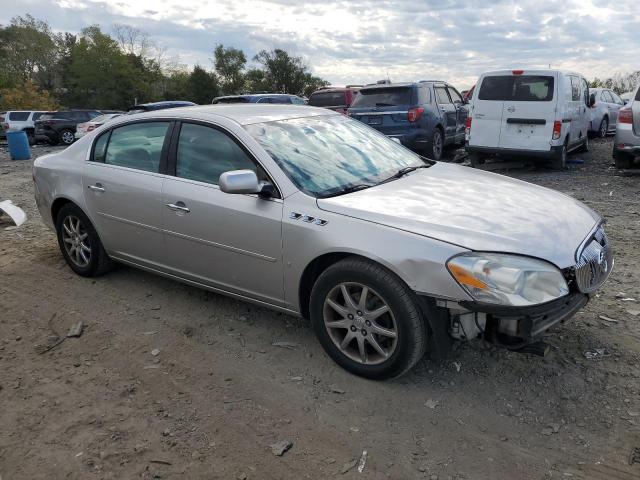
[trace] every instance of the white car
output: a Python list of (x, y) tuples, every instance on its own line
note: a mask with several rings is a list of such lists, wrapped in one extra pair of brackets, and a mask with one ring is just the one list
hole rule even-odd
[(30, 145), (35, 143), (34, 130), (34, 123), (42, 114), (47, 112), (41, 111), (7, 111), (2, 115), (3, 119), (0, 119), (4, 132), (10, 131), (25, 131), (28, 137)]
[(590, 111), (591, 115), (590, 130), (595, 135), (601, 138), (605, 138), (607, 134), (616, 130), (618, 116), (618, 112), (623, 105), (624, 107), (624, 102), (613, 90), (601, 88), (595, 88), (590, 90)]
[(551, 160), (555, 168), (565, 168), (567, 152), (578, 149), (588, 150), (588, 132), (590, 120), (590, 100), (588, 83), (584, 77), (578, 73), (555, 70), (503, 70), (489, 72), (481, 75), (473, 94), (471, 110), (466, 124), (466, 148), (474, 165), (482, 162), (486, 156), (498, 154), (536, 157)]

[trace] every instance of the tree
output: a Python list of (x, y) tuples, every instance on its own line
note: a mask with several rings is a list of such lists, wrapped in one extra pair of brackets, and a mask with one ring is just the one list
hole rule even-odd
[(26, 80), (22, 83), (14, 87), (1, 89), (0, 92), (0, 110), (4, 111), (11, 110), (55, 110), (57, 107), (55, 100), (50, 96), (48, 91), (44, 90), (39, 90), (31, 80)]
[(24, 17), (18, 16), (12, 19), (9, 26), (0, 29), (0, 48), (2, 60), (2, 72), (0, 83), (10, 86), (14, 84), (21, 84), (28, 79), (35, 82), (42, 88), (53, 88), (56, 72), (56, 63), (58, 59), (56, 42), (58, 38), (52, 32), (47, 22), (37, 20), (29, 14)]
[(187, 99), (198, 104), (210, 104), (213, 98), (219, 95), (218, 81), (215, 74), (208, 72), (198, 65), (196, 65), (189, 76), (187, 83)]
[(127, 54), (132, 54), (141, 57), (148, 57), (155, 47), (148, 34), (140, 29), (128, 25), (120, 24), (114, 24), (112, 28), (116, 39), (122, 51)]
[(269, 91), (269, 86), (266, 80), (264, 71), (256, 68), (252, 68), (246, 72), (245, 77), (245, 87), (248, 92), (253, 93), (260, 93)]
[(241, 93), (245, 86), (244, 70), (246, 63), (246, 57), (243, 51), (232, 47), (226, 48), (221, 43), (215, 46), (214, 55), (214, 63), (216, 73), (220, 80), (220, 85), (221, 89), (224, 94), (234, 94)]
[(308, 72), (308, 68), (303, 61), (301, 57), (290, 56), (286, 51), (280, 49), (276, 49), (271, 51), (263, 50), (254, 57), (255, 61), (261, 64), (264, 72), (264, 80), (269, 89), (274, 92), (295, 94), (299, 95), (323, 82), (320, 78), (314, 77)]

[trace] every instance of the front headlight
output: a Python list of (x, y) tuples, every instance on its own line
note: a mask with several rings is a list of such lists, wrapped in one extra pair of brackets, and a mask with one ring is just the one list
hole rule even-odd
[(568, 294), (569, 290), (566, 281), (558, 268), (547, 262), (541, 260), (515, 255), (472, 252), (453, 257), (447, 263), (448, 270), (456, 280), (469, 294), (473, 299), (479, 302), (509, 306), (527, 306), (539, 304), (554, 300)]

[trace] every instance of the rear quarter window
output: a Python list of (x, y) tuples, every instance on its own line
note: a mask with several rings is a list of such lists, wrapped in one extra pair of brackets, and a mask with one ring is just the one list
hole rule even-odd
[(309, 105), (319, 107), (338, 107), (346, 105), (345, 94), (344, 92), (321, 92), (312, 94), (309, 100)]
[(362, 89), (356, 97), (351, 107), (380, 107), (402, 105), (409, 105), (413, 103), (412, 98), (412, 87), (387, 87), (385, 88), (378, 88)]
[(10, 112), (8, 118), (11, 121), (24, 121), (28, 120), (30, 113), (31, 112)]

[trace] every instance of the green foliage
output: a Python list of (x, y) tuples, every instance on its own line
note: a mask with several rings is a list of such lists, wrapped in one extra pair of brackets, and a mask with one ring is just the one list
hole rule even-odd
[(148, 34), (138, 29), (124, 25), (112, 26), (113, 36), (106, 33), (97, 24), (86, 28), (78, 35), (67, 33), (54, 33), (48, 23), (27, 15), (13, 18), (9, 25), (0, 26), (0, 88), (6, 108), (51, 108), (58, 103), (67, 108), (124, 109), (133, 104), (162, 100), (180, 99), (208, 105), (215, 96), (248, 92), (278, 92), (308, 95), (328, 82), (312, 75), (300, 57), (291, 56), (284, 50), (261, 51), (254, 59), (258, 66), (247, 69), (247, 57), (242, 50), (217, 44), (214, 50), (215, 72), (209, 72), (197, 64), (191, 71), (166, 60), (164, 50), (157, 47)]
[(624, 74), (617, 74), (612, 77), (602, 80), (596, 77), (588, 84), (592, 88), (606, 88), (615, 91), (618, 95), (633, 90), (640, 82), (640, 71), (635, 71)]
[(220, 80), (220, 84), (222, 93), (227, 95), (240, 93), (244, 90), (245, 84), (244, 70), (246, 63), (246, 57), (243, 51), (232, 47), (225, 47), (221, 43), (215, 46), (214, 55), (214, 63), (216, 72)]
[(218, 81), (215, 74), (208, 72), (198, 65), (196, 65), (189, 76), (187, 83), (187, 99), (198, 104), (210, 104), (213, 98), (219, 95)]

